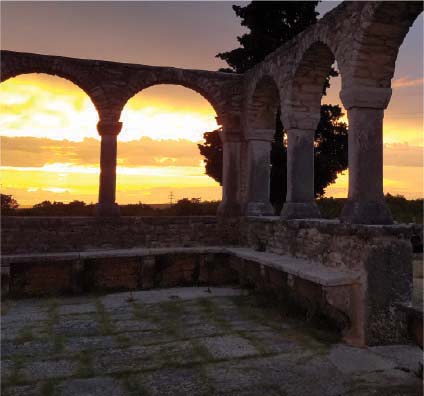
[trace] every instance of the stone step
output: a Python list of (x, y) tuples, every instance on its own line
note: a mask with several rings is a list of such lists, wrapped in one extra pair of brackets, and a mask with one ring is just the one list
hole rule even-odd
[(359, 274), (352, 271), (342, 269), (327, 267), (317, 262), (285, 255), (281, 255), (265, 252), (258, 252), (248, 248), (226, 248), (226, 250), (239, 258), (256, 262), (262, 265), (268, 266), (278, 270), (324, 286), (338, 286), (351, 285), (355, 283), (359, 283)]

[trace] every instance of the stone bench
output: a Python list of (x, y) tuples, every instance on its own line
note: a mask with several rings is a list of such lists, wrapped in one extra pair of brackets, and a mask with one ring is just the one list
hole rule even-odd
[(2, 284), (4, 293), (14, 297), (68, 293), (74, 294), (88, 292), (110, 290), (130, 290), (193, 285), (214, 285), (239, 284), (273, 292), (303, 309), (309, 315), (319, 312), (335, 322), (338, 328), (342, 328), (346, 340), (351, 343), (360, 343), (361, 335), (360, 324), (357, 318), (357, 291), (360, 286), (360, 278), (357, 273), (337, 268), (330, 268), (316, 262), (290, 256), (256, 251), (250, 248), (236, 247), (211, 246), (203, 247), (138, 248), (111, 250), (98, 250), (79, 252), (11, 255), (2, 257)]

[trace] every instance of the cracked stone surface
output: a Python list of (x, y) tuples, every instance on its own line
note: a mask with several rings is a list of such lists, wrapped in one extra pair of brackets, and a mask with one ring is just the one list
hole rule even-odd
[(168, 396), (190, 395), (199, 396), (283, 396), (351, 396), (391, 395), (422, 396), (421, 380), (416, 375), (422, 355), (421, 350), (411, 345), (401, 345), (360, 349), (341, 344), (337, 336), (328, 331), (313, 329), (305, 322), (281, 316), (274, 302), (264, 306), (263, 300), (240, 289), (228, 288), (211, 288), (209, 293), (205, 288), (198, 287), (110, 294), (101, 296), (84, 296), (49, 299), (33, 299), (2, 302), (2, 396), (32, 395), (125, 396), (129, 395)]

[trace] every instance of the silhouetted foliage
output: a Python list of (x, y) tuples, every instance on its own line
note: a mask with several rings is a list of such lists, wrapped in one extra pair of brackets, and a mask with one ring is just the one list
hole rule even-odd
[[(316, 21), (318, 13), (315, 11), (318, 1), (280, 1), (276, 2), (270, 1), (253, 1), (246, 6), (241, 6), (233, 5), (233, 9), (235, 13), (241, 20), (241, 25), (247, 27), (250, 31), (237, 38), (240, 47), (230, 51), (219, 53), (217, 57), (227, 62), (233, 72), (243, 73), (264, 59), (266, 55), (272, 52), (277, 48), (294, 37)], [(221, 69), (221, 71), (228, 71), (228, 69)]]
[(17, 209), (19, 206), (18, 202), (14, 199), (12, 195), (2, 194), (1, 195), (1, 214), (5, 215), (9, 215), (14, 213), (15, 209)]
[(140, 202), (138, 204), (134, 204), (120, 205), (120, 214), (123, 216), (153, 216), (156, 214), (156, 210), (151, 206)]
[[(120, 205), (121, 216), (215, 216), (220, 201), (201, 201), (200, 198), (184, 198), (177, 201), (174, 205), (170, 206), (155, 207), (151, 205), (140, 203), (134, 204)], [(94, 205), (85, 203), (81, 201), (73, 201), (68, 203), (44, 201), (35, 205), (31, 208), (18, 208), (16, 205), (14, 209), (6, 215), (35, 216), (93, 216)], [(393, 215), (395, 221), (401, 223), (423, 223), (423, 199), (409, 200), (400, 195), (394, 196), (387, 193), (386, 201)], [(324, 218), (335, 218), (339, 217), (346, 200), (345, 198), (318, 198), (317, 203)]]
[[(121, 216), (210, 216), (215, 215), (220, 201), (203, 201), (199, 198), (183, 198), (173, 205), (158, 208), (151, 205), (140, 203), (134, 204), (120, 205), (120, 212)], [(94, 212), (94, 205), (75, 200), (67, 204), (62, 202), (52, 202), (47, 200), (34, 205), (32, 208), (24, 208), (8, 213), (8, 215), (37, 216), (92, 216)]]
[(222, 145), (220, 137), (221, 128), (218, 129), (211, 132), (204, 133), (204, 137), (205, 141), (203, 144), (197, 144), (201, 155), (205, 156), (205, 165), (206, 173), (222, 185), (222, 166), (223, 158)]
[(93, 214), (94, 206), (92, 203), (87, 205), (84, 201), (75, 200), (69, 203), (65, 203), (56, 201), (50, 202), (52, 201), (45, 200), (40, 203), (36, 204), (31, 208), (22, 209), (19, 213), (23, 215), (36, 216), (89, 216)]
[[(270, 53), (280, 46), (294, 37), (309, 26), (315, 23), (318, 14), (315, 9), (319, 1), (283, 2), (254, 1), (246, 6), (233, 6), (236, 15), (241, 18), (241, 25), (248, 28), (249, 32), (237, 38), (241, 47), (230, 51), (220, 53), (216, 56), (226, 61), (230, 67), (219, 71), (243, 73), (265, 58)], [(315, 134), (315, 196), (322, 196), (327, 186), (335, 181), (337, 173), (347, 168), (347, 125), (339, 120), (343, 115), (342, 110), (339, 106), (323, 105), (321, 111), (321, 120)], [(270, 200), (278, 213), (281, 209), (286, 198), (286, 170), (287, 166), (286, 141), (286, 132), (280, 120), (280, 110), (276, 118), (276, 128), (271, 150), (271, 163)], [(206, 159), (206, 173), (222, 185), (222, 146), (219, 136), (220, 129), (204, 133), (205, 143), (198, 145), (200, 152)], [(329, 80), (331, 76), (337, 76), (338, 72), (332, 68), (323, 86), (323, 95), (329, 86)]]
[(195, 198), (187, 199), (189, 198), (184, 198), (179, 200), (176, 204), (169, 208), (167, 210), (171, 216), (194, 216), (215, 215), (220, 201), (204, 201), (202, 202), (200, 198)]
[(385, 200), (389, 207), (395, 220), (400, 223), (423, 223), (423, 209), (424, 201), (423, 199), (407, 200), (404, 196), (400, 195), (396, 195), (394, 196), (388, 193), (385, 196)]
[[(400, 195), (394, 196), (390, 194), (386, 194), (385, 197), (386, 202), (393, 216), (394, 221), (398, 223), (412, 223), (423, 224), (423, 209), (424, 201), (423, 199), (407, 200), (404, 196)], [(321, 198), (316, 201), (319, 207), (323, 218), (335, 218), (339, 217), (346, 200), (345, 198)]]

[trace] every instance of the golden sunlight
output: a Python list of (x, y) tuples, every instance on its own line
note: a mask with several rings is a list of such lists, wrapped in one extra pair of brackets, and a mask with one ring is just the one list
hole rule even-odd
[[(0, 85), (0, 126), (2, 138), (2, 189), (4, 193), (13, 194), (22, 205), (31, 205), (46, 199), (67, 202), (77, 199), (92, 203), (97, 201), (99, 169), (99, 137), (96, 130), (98, 115), (89, 97), (78, 87), (65, 79), (43, 74), (27, 74), (8, 80)], [(188, 89), (172, 85), (153, 86), (141, 92), (128, 101), (121, 116), (124, 126), (119, 136), (117, 178), (117, 201), (122, 204), (133, 202), (160, 203), (167, 202), (169, 191), (173, 190), (175, 196), (183, 197), (200, 196), (204, 199), (220, 199), (221, 188), (214, 180), (205, 175), (204, 166), (195, 142), (202, 141), (203, 133), (217, 128), (214, 109), (202, 96)]]
[(136, 140), (143, 136), (158, 140), (169, 139), (186, 139), (196, 143), (203, 139), (203, 133), (217, 128), (215, 111), (206, 99), (194, 91), (180, 86), (172, 85), (158, 85), (146, 89), (136, 95), (128, 101), (121, 115), (121, 120), (123, 124), (123, 129), (118, 138), (121, 141)]
[(0, 84), (0, 128), (2, 136), (28, 136), (61, 140), (81, 141), (86, 137), (98, 138), (96, 127), (98, 119), (97, 112), (89, 97), (78, 87), (71, 82), (62, 78), (43, 74), (25, 74), (8, 80)]

